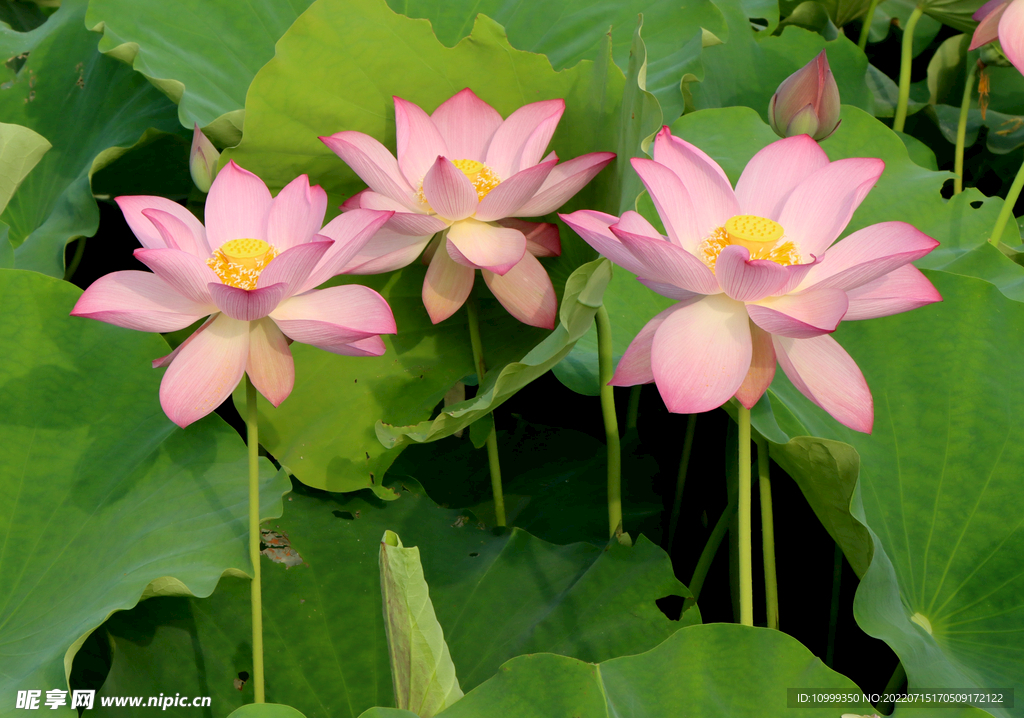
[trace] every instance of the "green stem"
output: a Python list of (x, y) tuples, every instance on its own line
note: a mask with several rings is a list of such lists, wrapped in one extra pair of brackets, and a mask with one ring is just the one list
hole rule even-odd
[(712, 562), (726, 534), (737, 507), (736, 503), (730, 503), (725, 509), (716, 523), (701, 554), (688, 587), (695, 599), (699, 597), (703, 583), (706, 577)]
[(637, 427), (642, 384), (631, 387), (627, 409), (626, 431), (636, 430)]
[(688, 418), (681, 458), (678, 471), (676, 487), (670, 521), (668, 536), (667, 550), (671, 552), (673, 546), (681, 507), (681, 503), (694, 436), (697, 414), (690, 414)]
[(767, 441), (759, 435), (756, 440), (758, 465), (761, 510), (763, 555), (765, 582), (767, 615), (767, 627), (779, 630), (779, 612), (772, 500), (771, 492), (769, 451)]
[(246, 374), (247, 440), (249, 467), (249, 536), (250, 556), (253, 567), (253, 577), (251, 585), (252, 635), (253, 659), (253, 680), (255, 696), (255, 703), (265, 703), (261, 585), (261, 538), (259, 512), (259, 474), (257, 392), (250, 379)]
[[(506, 524), (506, 518), (496, 435), (496, 429), (492, 427), (491, 431), (486, 440), (486, 445), (497, 525), (503, 528)], [(482, 386), (485, 370), (482, 342), (480, 334), (478, 308), (475, 293), (471, 293), (466, 302), (469, 328), (474, 364), (477, 372), (478, 392)]]
[(954, 168), (954, 194), (960, 193), (963, 188), (963, 163), (967, 123), (974, 83), (977, 71), (977, 63), (968, 61), (969, 69), (965, 85), (958, 124), (955, 151)]
[(70, 263), (66, 269), (64, 276), (64, 281), (70, 281), (80, 264), (83, 257), (86, 243), (86, 237), (80, 237), (77, 241), (75, 252)]
[(995, 223), (990, 241), (994, 246), (998, 247), (1004, 230), (1009, 220), (1012, 216), (1013, 209), (1024, 185), (1024, 164), (1022, 164), (1013, 182)]
[(858, 47), (863, 51), (865, 50), (869, 35), (871, 26), (875, 12), (880, 0), (871, 0), (871, 1), (863, 22), (860, 35), (858, 41)]
[(920, 6), (914, 8), (905, 26), (902, 42), (902, 48), (899, 87), (898, 104), (896, 110), (893, 129), (900, 132), (904, 131), (909, 98), (911, 70), (913, 55), (913, 38), (916, 25), (924, 12)]
[(607, 493), (610, 536), (614, 537), (622, 533), (621, 470), (621, 451), (617, 419), (614, 401), (613, 387), (609, 385), (614, 371), (612, 348), (611, 325), (607, 310), (603, 305), (598, 308), (595, 317), (597, 327), (600, 391), (600, 399), (606, 435), (607, 453)]
[(742, 625), (753, 626), (752, 558), (751, 545), (751, 467), (750, 446), (751, 440), (750, 411), (739, 403), (738, 411), (738, 524), (740, 604), (740, 621)]
[(825, 663), (831, 669), (834, 664), (835, 642), (837, 630), (839, 611), (843, 555), (840, 545), (836, 542), (834, 556), (833, 577), (829, 627)]

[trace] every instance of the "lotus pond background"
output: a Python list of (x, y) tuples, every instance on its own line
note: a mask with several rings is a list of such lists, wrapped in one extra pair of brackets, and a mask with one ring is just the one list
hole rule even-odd
[[(893, 132), (902, 36), (914, 3), (883, 0), (865, 28), (868, 3), (756, 0), (437, 2), (366, 0), (251, 0), (247, 3), (140, 0), (0, 0), (0, 166), (0, 357), (0, 535), (0, 715), (14, 714), (18, 689), (96, 689), (96, 714), (134, 715), (147, 709), (101, 707), (100, 696), (210, 695), (211, 709), (169, 708), (166, 714), (226, 716), (252, 697), (246, 539), (244, 392), (184, 431), (165, 418), (152, 363), (189, 334), (149, 335), (68, 316), (83, 288), (113, 270), (143, 268), (131, 255), (138, 244), (111, 198), (126, 194), (161, 194), (201, 214), (204, 198), (189, 176), (189, 146), (196, 123), (228, 159), (259, 175), (275, 192), (303, 172), (329, 193), (328, 217), (364, 185), (317, 137), (357, 129), (395, 149), (394, 94), (429, 111), (466, 86), (505, 116), (528, 102), (564, 97), (567, 108), (550, 146), (564, 158), (606, 150), (619, 157), (561, 210), (654, 211), (627, 159), (644, 156), (662, 124), (711, 155), (734, 183), (750, 157), (775, 139), (767, 109), (777, 85), (825, 49), (843, 101), (840, 127), (820, 144), (830, 158), (881, 157), (887, 168), (843, 234), (889, 219), (909, 222), (941, 244), (917, 264), (944, 300), (906, 314), (844, 325), (833, 335), (860, 365), (875, 399), (875, 429), (869, 436), (846, 429), (801, 395), (780, 371), (751, 416), (770, 447), (781, 630), (768, 629), (755, 521), (755, 628), (738, 626), (734, 524), (737, 435), (727, 408), (699, 416), (674, 537), (668, 535), (688, 418), (667, 412), (654, 386), (615, 390), (623, 443), (623, 523), (630, 542), (608, 541), (595, 311), (609, 311), (616, 361), (648, 320), (671, 303), (609, 263), (560, 222), (562, 256), (543, 260), (560, 301), (554, 332), (517, 323), (478, 282), (488, 372), (476, 377), (464, 311), (434, 326), (419, 299), (426, 267), (417, 262), (390, 274), (344, 277), (382, 292), (399, 327), (381, 358), (342, 357), (295, 343), (295, 390), (280, 407), (260, 402), (263, 526), (286, 537), (292, 551), (262, 558), (268, 700), (319, 717), (414, 715), (396, 710), (381, 601), (380, 540), (388, 530), (419, 551), (422, 572), (463, 696), (439, 716), (833, 716), (891, 711), (863, 703), (788, 709), (786, 688), (842, 690), (1024, 689), (1024, 446), (1019, 439), (1024, 393), (1024, 272), (1019, 224), (1011, 220), (996, 247), (988, 238), (1024, 154), (1024, 79), (1014, 67), (988, 66), (984, 113), (975, 92), (968, 113), (963, 193), (953, 195), (954, 144), (967, 70), (980, 54), (966, 49), (980, 1), (928, 0), (913, 31), (909, 115), (903, 132)], [(483, 440), (492, 423), (497, 427), (510, 529), (496, 529)], [(897, 715), (1024, 716), (1022, 700), (1012, 707), (895, 708)]]

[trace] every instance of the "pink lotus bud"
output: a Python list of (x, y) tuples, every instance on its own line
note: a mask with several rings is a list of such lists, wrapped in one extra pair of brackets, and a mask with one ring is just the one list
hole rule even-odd
[(198, 124), (195, 124), (192, 144), (190, 154), (190, 171), (192, 179), (199, 190), (204, 193), (208, 192), (217, 173), (217, 167), (220, 154), (209, 139), (201, 131)]
[(828, 63), (824, 49), (816, 58), (782, 82), (769, 104), (769, 120), (774, 131), (781, 137), (807, 134), (817, 141), (823, 140), (832, 134), (840, 123), (840, 100), (838, 88)]

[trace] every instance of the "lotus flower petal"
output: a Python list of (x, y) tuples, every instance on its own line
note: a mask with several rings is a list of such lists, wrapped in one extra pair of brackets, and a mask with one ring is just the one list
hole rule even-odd
[(257, 390), (275, 407), (279, 406), (290, 394), (294, 384), (294, 364), (287, 339), (271, 318), (265, 318), (249, 323), (249, 352), (246, 368), (246, 372)]
[(741, 212), (731, 185), (718, 165), (702, 152), (698, 154), (695, 147), (672, 135), (666, 126), (657, 135), (654, 145), (654, 161), (672, 170), (681, 179), (692, 203), (697, 233), (702, 238), (724, 223), (729, 218)]
[(207, 314), (217, 311), (208, 285), (220, 281), (217, 276), (201, 259), (190, 253), (175, 249), (143, 249), (135, 249), (134, 256), (170, 285), (174, 291), (203, 308)]
[(513, 175), (500, 183), (481, 200), (475, 214), (475, 218), (485, 222), (497, 220), (517, 214), (524, 203), (534, 196), (557, 163), (556, 159), (529, 167)]
[(873, 402), (868, 386), (855, 362), (831, 336), (822, 335), (813, 338), (801, 339), (773, 336), (773, 344), (779, 363), (790, 380), (799, 391), (841, 423), (857, 431), (871, 433), (873, 422)]
[[(192, 232), (196, 247), (208, 247), (206, 239), (206, 231), (201, 222), (183, 206), (166, 198), (153, 196), (122, 196), (114, 199), (122, 211), (129, 226), (142, 245), (147, 248), (163, 248), (169, 246), (153, 222), (143, 214), (145, 210), (155, 209), (173, 215)], [(179, 249), (187, 249), (179, 245)]]
[(288, 285), (283, 282), (251, 290), (243, 289), (217, 282), (209, 285), (212, 296), (218, 308), (229, 317), (242, 321), (253, 321), (269, 315), (286, 296)]
[(565, 105), (563, 100), (557, 99), (532, 103), (519, 108), (508, 117), (495, 131), (488, 146), (485, 164), (492, 168), (502, 180), (507, 179), (520, 170), (537, 164), (541, 159), (564, 111)]
[(672, 242), (690, 253), (694, 253), (707, 234), (701, 231), (697, 222), (693, 203), (689, 193), (678, 176), (670, 169), (654, 161), (641, 158), (633, 158), (631, 163), (648, 192)]
[(448, 149), (447, 155), (460, 159), (467, 159), (484, 162), (489, 144), (494, 133), (503, 122), (500, 114), (480, 98), (471, 89), (466, 88), (454, 95), (439, 106), (431, 117)]
[(327, 193), (319, 186), (310, 186), (306, 175), (302, 175), (285, 186), (272, 202), (267, 220), (267, 241), (277, 249), (279, 253), (298, 245), (308, 242), (321, 229), (327, 206)]
[(616, 224), (609, 228), (642, 265), (642, 271), (638, 272), (638, 276), (658, 282), (677, 286), (691, 292), (703, 294), (714, 294), (720, 291), (719, 285), (709, 268), (692, 254), (661, 238), (653, 239), (621, 230)]
[(273, 201), (270, 193), (263, 181), (254, 174), (241, 168), (232, 159), (218, 174), (208, 194), (205, 211), (206, 231), (210, 246), (216, 248), (233, 239), (248, 238), (267, 241), (267, 220)]
[(390, 307), (379, 293), (363, 285), (344, 285), (309, 292), (285, 301), (269, 316), (287, 336), (297, 341), (322, 348), (357, 341), (375, 335), (396, 333), (395, 321)]
[(416, 198), (414, 190), (401, 172), (396, 159), (379, 141), (362, 133), (354, 131), (343, 131), (330, 136), (318, 138), (323, 142), (343, 160), (373, 191), (391, 198), (415, 212), (420, 208), (420, 201)]
[(183, 428), (210, 413), (228, 398), (243, 376), (249, 357), (249, 323), (220, 314), (177, 354), (164, 374), (160, 387), (160, 401), (165, 413), (174, 423)]
[(180, 330), (192, 324), (210, 313), (210, 306), (192, 301), (177, 291), (165, 280), (155, 274), (140, 271), (128, 270), (111, 273), (97, 279), (78, 299), (70, 315), (87, 317), (126, 328), (152, 332), (168, 332)]
[(680, 307), (666, 319), (656, 331), (651, 350), (651, 362), (656, 384), (669, 411), (679, 413), (698, 413), (719, 407), (737, 392), (746, 377), (751, 364), (752, 349), (749, 322), (742, 303), (719, 293)]
[(797, 338), (809, 338), (834, 331), (848, 310), (849, 302), (845, 292), (839, 289), (825, 288), (815, 288), (798, 293), (764, 299), (758, 302), (747, 304), (747, 312), (751, 320), (761, 328), (773, 335)]
[(551, 223), (535, 223), (512, 218), (505, 218), (497, 222), (502, 226), (518, 230), (524, 234), (527, 244), (527, 251), (536, 257), (552, 257), (561, 255), (561, 247), (558, 227)]
[(472, 289), (475, 277), (475, 269), (456, 262), (449, 256), (446, 246), (442, 245), (435, 251), (428, 268), (422, 288), (422, 300), (432, 322), (436, 324), (452, 315), (464, 304)]
[(322, 229), (319, 237), (334, 240), (334, 244), (328, 250), (298, 291), (305, 292), (321, 284), (342, 271), (386, 224), (392, 216), (390, 212), (360, 209), (347, 212), (338, 216)]
[(551, 281), (545, 269), (535, 257), (529, 253), (525, 253), (521, 261), (502, 276), (486, 270), (482, 271), (483, 278), (495, 297), (510, 314), (518, 320), (526, 324), (546, 329), (554, 329), (557, 310), (557, 298)]
[(477, 192), (467, 176), (445, 157), (438, 157), (427, 173), (423, 181), (423, 193), (431, 208), (448, 221), (458, 221), (471, 216), (476, 210), (479, 203)]
[(395, 96), (393, 97), (395, 108), (398, 165), (402, 173), (410, 185), (414, 187), (418, 186), (428, 171), (439, 156), (448, 156), (449, 152), (443, 138), (429, 116), (419, 106)]
[(843, 320), (859, 320), (887, 316), (912, 310), (942, 300), (941, 295), (923, 274), (911, 264), (906, 264), (879, 278), (848, 291), (849, 309)]
[(289, 297), (297, 293), (304, 286), (318, 264), (335, 242), (325, 237), (320, 237), (320, 241), (314, 241), (294, 246), (274, 258), (261, 273), (257, 281), (257, 288), (266, 287), (283, 282), (286, 286), (284, 297)]
[(578, 192), (606, 166), (615, 158), (615, 154), (607, 152), (595, 152), (571, 159), (555, 166), (535, 195), (517, 210), (517, 214), (524, 216), (542, 216), (558, 209)]
[(505, 274), (521, 260), (526, 252), (526, 237), (518, 230), (512, 228), (497, 226), (470, 219), (453, 224), (448, 232), (446, 247), (452, 259), (469, 267), (486, 269), (501, 275)]
[(559, 214), (560, 218), (592, 247), (601, 254), (633, 274), (641, 274), (644, 270), (644, 264), (612, 233), (610, 226), (620, 221), (618, 217), (591, 210), (581, 210), (568, 214)]
[(654, 375), (651, 363), (651, 352), (655, 334), (664, 321), (672, 314), (679, 309), (681, 305), (675, 305), (659, 313), (648, 322), (631, 342), (618, 364), (609, 385), (614, 386), (631, 386), (654, 382)]
[(739, 301), (756, 301), (772, 294), (779, 290), (787, 281), (789, 274), (786, 267), (769, 260), (751, 260), (749, 251), (744, 247), (736, 245), (724, 247), (716, 263), (716, 277), (727, 295)]
[(751, 365), (745, 378), (735, 396), (745, 408), (749, 409), (753, 407), (769, 387), (775, 375), (777, 361), (770, 334), (751, 322), (749, 327), (751, 332), (752, 348)]
[(796, 187), (811, 175), (829, 164), (829, 159), (817, 142), (805, 135), (798, 135), (771, 143), (754, 155), (744, 169), (736, 185), (736, 196), (743, 213), (778, 220), (785, 201)]

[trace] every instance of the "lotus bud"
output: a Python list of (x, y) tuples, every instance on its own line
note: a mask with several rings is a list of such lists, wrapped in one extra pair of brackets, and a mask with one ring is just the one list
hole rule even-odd
[(784, 138), (801, 134), (810, 135), (815, 141), (821, 141), (831, 135), (840, 123), (840, 100), (838, 88), (828, 63), (826, 54), (823, 50), (816, 58), (782, 82), (770, 102), (768, 114), (771, 126), (778, 135)]
[(201, 131), (198, 124), (195, 124), (190, 154), (190, 170), (191, 176), (197, 188), (204, 193), (208, 192), (217, 173), (217, 167), (220, 154), (209, 139)]

